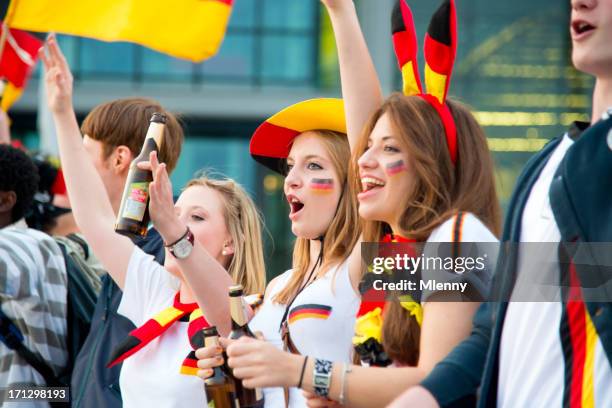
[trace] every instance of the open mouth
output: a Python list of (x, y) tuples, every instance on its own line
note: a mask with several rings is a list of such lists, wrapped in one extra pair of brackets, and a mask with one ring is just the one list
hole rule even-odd
[(290, 214), (295, 214), (302, 210), (304, 208), (304, 204), (298, 199), (294, 196), (290, 196), (292, 197), (288, 197), (288, 199), (290, 207)]
[(572, 28), (573, 32), (577, 35), (581, 35), (587, 32), (591, 31), (595, 29), (595, 27), (587, 22), (583, 21), (574, 21), (572, 24)]
[(384, 187), (385, 183), (381, 180), (371, 177), (362, 177), (361, 180), (362, 188), (362, 192), (367, 192), (372, 190), (378, 188)]

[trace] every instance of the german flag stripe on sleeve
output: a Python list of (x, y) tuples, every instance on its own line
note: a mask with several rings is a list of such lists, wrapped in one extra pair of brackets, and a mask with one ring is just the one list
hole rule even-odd
[(292, 323), (303, 318), (310, 318), (327, 319), (331, 313), (332, 309), (330, 306), (315, 304), (305, 304), (303, 305), (297, 306), (290, 311), (288, 319), (289, 323)]

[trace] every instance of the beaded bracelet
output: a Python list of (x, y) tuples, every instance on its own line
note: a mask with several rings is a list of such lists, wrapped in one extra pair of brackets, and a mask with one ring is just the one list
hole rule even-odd
[(315, 359), (313, 374), (313, 386), (315, 394), (322, 397), (327, 397), (328, 395), (331, 382), (332, 362), (327, 360), (319, 359)]

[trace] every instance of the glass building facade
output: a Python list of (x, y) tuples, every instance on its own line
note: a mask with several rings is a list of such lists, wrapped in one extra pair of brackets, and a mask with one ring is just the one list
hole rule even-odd
[[(128, 95), (156, 96), (164, 105), (171, 94), (170, 109), (182, 115), (186, 131), (186, 140), (179, 164), (172, 177), (177, 192), (202, 167), (233, 177), (252, 193), (263, 214), (266, 225), (268, 276), (272, 277), (289, 267), (293, 240), (282, 190), (282, 179), (256, 164), (248, 155), (249, 137), (262, 120), (282, 107), (300, 100), (318, 96), (340, 96), (336, 49), (329, 19), (318, 0), (235, 0), (227, 35), (217, 56), (198, 64), (177, 59), (129, 43), (106, 43), (84, 38), (61, 36), (60, 40), (75, 75), (75, 106), (81, 119), (94, 104)], [(569, 1), (547, 0), (516, 0), (510, 2), (458, 1), (459, 25), (458, 55), (450, 93), (473, 107), (479, 121), (485, 128), (496, 163), (499, 192), (503, 205), (507, 202), (516, 178), (527, 159), (551, 138), (560, 134), (572, 120), (588, 118), (592, 81), (572, 68), (570, 59), (569, 20)], [(358, 13), (377, 66), (386, 94), (401, 89), (399, 74), (392, 56), (388, 16), (394, 0), (357, 0)], [(37, 144), (35, 112), (37, 106), (36, 75), (24, 99), (11, 113), (14, 118), (13, 134), (34, 148)], [(411, 5), (421, 39), (437, 2), (412, 1)], [(387, 55), (382, 62), (378, 55)]]

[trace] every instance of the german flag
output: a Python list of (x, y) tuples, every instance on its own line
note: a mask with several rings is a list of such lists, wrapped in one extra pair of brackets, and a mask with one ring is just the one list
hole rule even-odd
[(184, 0), (172, 2), (165, 0), (108, 0), (99, 2), (78, 0), (11, 0), (6, 19), (10, 27), (39, 32), (54, 32), (86, 37), (107, 41), (127, 41), (137, 43), (163, 53), (195, 62), (200, 62), (215, 55), (223, 40), (232, 9), (233, 0)]
[(422, 87), (418, 70), (417, 55), (417, 38), (412, 13), (405, 1), (401, 0), (397, 2), (392, 14), (392, 34), (393, 44), (403, 81), (403, 93), (406, 95), (414, 95), (422, 93)]
[(43, 42), (34, 36), (24, 31), (10, 28), (5, 34), (6, 25), (3, 23), (0, 29), (0, 33), (5, 37), (5, 41), (3, 51), (0, 57), (0, 79), (5, 80), (4, 89), (0, 91), (1, 102), (0, 107), (6, 112), (16, 102), (21, 95), (34, 68), (37, 60), (38, 50), (42, 47)]
[(425, 81), (428, 94), (435, 96), (442, 105), (446, 98), (456, 54), (456, 44), (457, 32), (456, 13), (454, 0), (445, 0), (434, 14), (430, 22), (424, 42), (425, 68)]
[(598, 336), (583, 298), (579, 280), (576, 271), (574, 263), (570, 261), (567, 272), (566, 283), (569, 279), (569, 285), (563, 285), (566, 300), (563, 304), (560, 332), (565, 368), (563, 402), (563, 408), (595, 407), (595, 355)]
[(290, 311), (288, 318), (288, 322), (291, 324), (298, 320), (306, 318), (328, 319), (330, 314), (331, 314), (332, 308), (329, 306), (317, 304), (305, 304), (297, 306)]
[(456, 53), (457, 30), (455, 0), (445, 0), (437, 10), (430, 21), (424, 43), (425, 65), (425, 77), (426, 93), (424, 93), (419, 76), (417, 60), (417, 40), (412, 13), (405, 0), (398, 0), (392, 15), (392, 35), (395, 52), (399, 67), (402, 73), (403, 85), (403, 91), (405, 95), (416, 95), (427, 101), (438, 113), (443, 123), (451, 161), (456, 164), (457, 153), (456, 126), (450, 110), (445, 102), (449, 86)]
[(310, 188), (316, 193), (321, 194), (325, 194), (333, 192), (333, 179), (329, 178), (313, 178), (310, 183)]
[(141, 326), (130, 332), (128, 336), (113, 352), (108, 366), (109, 368), (124, 361), (124, 360), (137, 352), (163, 333), (177, 321), (189, 315), (190, 326), (187, 333), (192, 344), (198, 341), (198, 330), (208, 326), (208, 324), (203, 316), (196, 303), (182, 304), (179, 300), (178, 292), (175, 297), (173, 306), (165, 309)]
[(253, 158), (261, 164), (276, 172), (283, 173), (282, 164), (287, 157), (294, 139), (302, 133), (311, 130), (330, 130), (340, 133), (346, 133), (346, 125), (344, 111), (344, 105), (342, 99), (330, 98), (317, 98), (299, 102), (280, 111), (269, 118), (256, 129), (250, 141), (250, 152)]
[(190, 343), (193, 350), (191, 350), (185, 360), (184, 360), (180, 369), (180, 374), (191, 375), (197, 375), (197, 362), (198, 360), (195, 355), (195, 350), (204, 346), (204, 336), (202, 330), (210, 326), (203, 316), (201, 310), (198, 308), (190, 314), (189, 319), (188, 334)]

